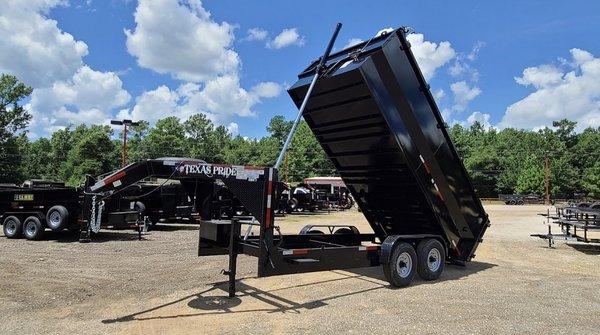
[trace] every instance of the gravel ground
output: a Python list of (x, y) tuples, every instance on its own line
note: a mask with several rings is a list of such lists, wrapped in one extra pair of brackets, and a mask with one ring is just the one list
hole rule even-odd
[[(233, 299), (226, 298), (225, 276), (218, 274), (227, 264), (227, 256), (196, 257), (197, 230), (192, 226), (164, 226), (148, 235), (144, 241), (136, 241), (136, 234), (125, 231), (101, 233), (92, 244), (80, 244), (67, 236), (52, 233), (42, 241), (0, 239), (0, 334), (165, 334), (282, 333), (286, 334), (391, 333), (404, 332), (424, 334), (537, 333), (597, 334), (600, 327), (600, 253), (598, 249), (557, 243), (556, 249), (548, 249), (543, 241), (528, 237), (532, 233), (545, 232), (547, 228), (536, 214), (546, 210), (544, 206), (520, 206), (486, 205), (492, 223), (474, 261), (464, 268), (448, 265), (440, 280), (433, 282), (416, 281), (411, 287), (394, 290), (387, 285), (379, 268), (333, 271), (255, 279), (256, 259), (244, 256), (239, 257), (239, 295)], [(370, 231), (361, 214), (355, 211), (328, 214), (287, 216), (277, 222), (285, 232), (297, 232), (304, 224), (341, 222), (355, 224), (364, 232)]]

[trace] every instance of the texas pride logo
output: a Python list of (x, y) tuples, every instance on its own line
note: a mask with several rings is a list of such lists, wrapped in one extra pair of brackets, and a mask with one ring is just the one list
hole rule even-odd
[(215, 165), (198, 163), (196, 164), (185, 164), (181, 165), (178, 169), (180, 174), (185, 175), (204, 175), (210, 178), (216, 176), (227, 178), (236, 176), (237, 170), (233, 167), (229, 166)]

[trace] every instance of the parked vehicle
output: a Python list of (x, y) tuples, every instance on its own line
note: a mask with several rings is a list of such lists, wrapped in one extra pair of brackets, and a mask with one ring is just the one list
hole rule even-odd
[(499, 199), (503, 201), (507, 205), (513, 205), (536, 204), (540, 204), (545, 203), (543, 199), (533, 194), (525, 195), (512, 194), (512, 195), (503, 194), (499, 194)]
[(67, 187), (62, 183), (39, 180), (28, 180), (21, 186), (0, 187), (0, 219), (3, 225), (4, 235), (9, 238), (18, 238), (23, 237), (33, 240), (40, 239), (43, 235), (46, 228), (56, 231), (77, 227), (77, 218), (80, 212), (80, 189), (75, 187)]
[(350, 209), (354, 204), (354, 200), (343, 181), (340, 177), (313, 177), (309, 178), (305, 178), (304, 183), (309, 185), (314, 189), (315, 189), (317, 201), (319, 204), (319, 209)]

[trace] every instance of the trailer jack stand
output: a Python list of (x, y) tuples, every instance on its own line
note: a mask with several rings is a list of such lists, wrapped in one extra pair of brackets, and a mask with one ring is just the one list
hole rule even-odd
[(229, 269), (221, 271), (223, 274), (228, 275), (229, 279), (228, 281), (229, 285), (228, 288), (229, 298), (235, 297), (236, 289), (236, 276), (237, 254), (237, 241), (239, 237), (241, 231), (241, 227), (238, 218), (233, 218), (231, 221), (230, 239), (229, 252)]
[(87, 243), (91, 242), (91, 234), (89, 229), (87, 227), (86, 229), (82, 229), (80, 232), (79, 242), (82, 243)]

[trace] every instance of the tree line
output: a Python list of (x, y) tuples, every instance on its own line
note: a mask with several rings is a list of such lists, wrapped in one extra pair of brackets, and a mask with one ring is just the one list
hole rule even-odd
[[(576, 123), (568, 120), (558, 120), (551, 127), (535, 131), (527, 130), (487, 128), (477, 122), (468, 128), (457, 124), (449, 128), (449, 132), (479, 195), (483, 197), (494, 197), (501, 193), (535, 194), (540, 196), (544, 194), (544, 160), (550, 161), (550, 180), (551, 192), (554, 197), (570, 197), (579, 194), (600, 198), (600, 128), (589, 128), (576, 133)], [(57, 130), (47, 138), (28, 139), (26, 132), (31, 117), (20, 103), (31, 93), (31, 89), (12, 76), (2, 75), (0, 79), (0, 183), (20, 183), (26, 179), (43, 179), (63, 181), (71, 185), (79, 185), (87, 174), (97, 176), (118, 169), (121, 164), (121, 132), (106, 125), (79, 125)], [(254, 139), (231, 135), (224, 126), (215, 125), (204, 114), (197, 114), (184, 121), (174, 117), (165, 117), (152, 126), (142, 120), (139, 125), (131, 127), (128, 136), (128, 162), (161, 157), (192, 157), (215, 163), (263, 166), (272, 166), (292, 124), (282, 116), (273, 117), (266, 128), (268, 135), (258, 139)], [(280, 172), (281, 179), (297, 183), (306, 177), (336, 175), (335, 170), (306, 123), (301, 122)]]

